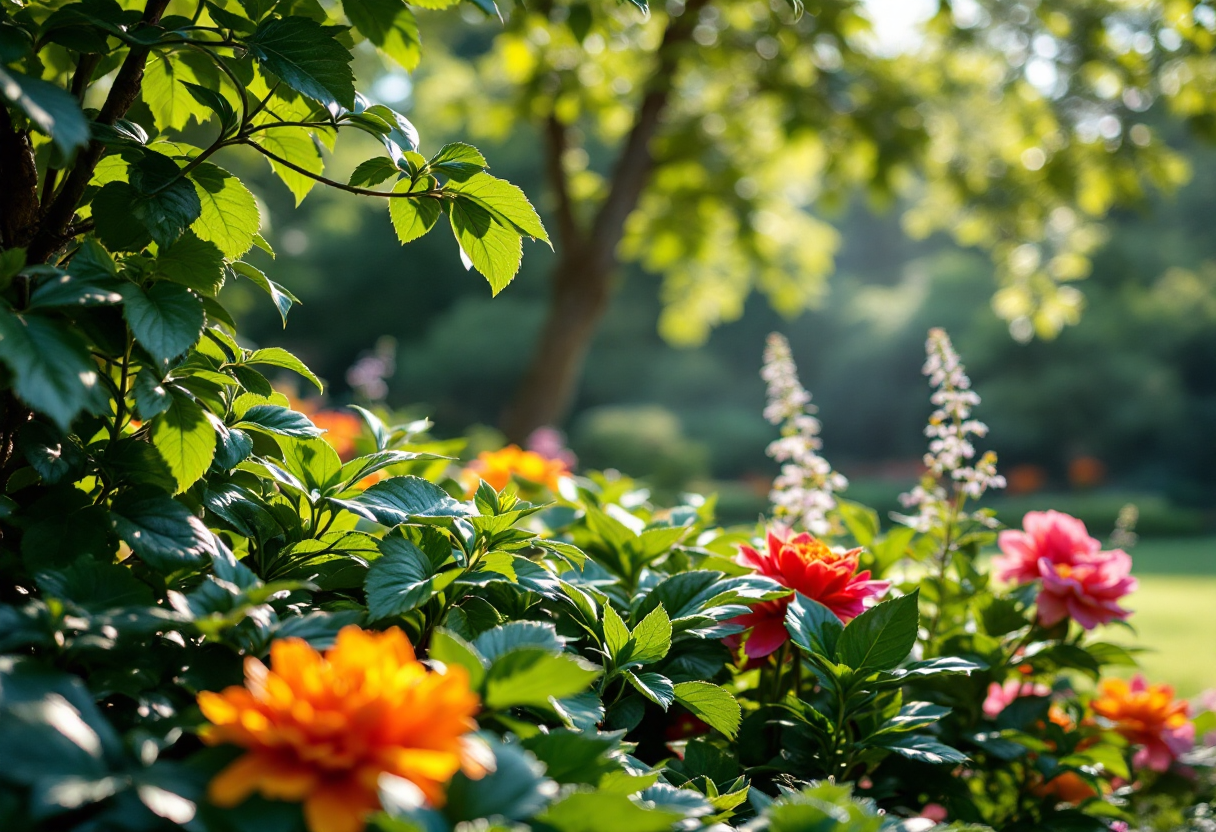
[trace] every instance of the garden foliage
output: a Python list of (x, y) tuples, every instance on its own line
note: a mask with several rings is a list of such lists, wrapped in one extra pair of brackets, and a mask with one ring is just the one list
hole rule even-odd
[[(875, 512), (815, 491), (814, 476), (784, 478), (804, 490), (781, 505), (814, 504), (817, 537), (773, 525), (767, 536), (714, 526), (712, 499), (660, 509), (640, 485), (620, 476), (579, 476), (518, 449), (479, 460), (459, 480), (424, 422), (404, 425), (362, 409), (359, 437), (326, 433), (272, 386), (264, 373), (285, 370), (320, 383), (285, 350), (242, 348), (216, 293), (227, 279), (258, 284), (286, 318), (293, 297), (241, 257), (262, 241), (254, 196), (212, 157), (238, 146), (265, 157), (300, 199), (317, 182), (385, 199), (403, 242), (427, 232), (445, 214), (467, 259), (499, 290), (518, 269), (522, 237), (546, 238), (523, 193), (485, 172), (485, 159), (464, 143), (420, 155), (418, 134), (403, 116), (358, 97), (349, 65), (356, 36), (409, 68), (418, 58), (417, 22), (401, 0), (347, 1), (340, 12), (305, 0), (142, 6), (85, 0), (0, 6), (2, 225), (0, 352), (5, 378), (0, 454), (5, 489), (0, 506), (0, 828), (16, 830), (296, 830), (331, 832), (530, 828), (558, 832), (905, 827), (916, 832), (945, 819), (1006, 829), (1104, 830), (1119, 822), (1203, 823), (1205, 788), (1186, 706), (1160, 687), (1106, 681), (1094, 698), (1068, 685), (1134, 659), (1126, 649), (1088, 635), (1092, 627), (1124, 617), (1125, 559), (1099, 549), (1082, 529), (1047, 547), (1028, 518), (1025, 537), (1004, 540), (1006, 584), (995, 585), (976, 558), (995, 539), (987, 515), (965, 504), (999, 482), (991, 458), (973, 459), (972, 393), (943, 333), (933, 335), (930, 368), (940, 405), (926, 481), (908, 501), (918, 514), (884, 531)], [(386, 148), (344, 183), (325, 178), (320, 151), (345, 128), (374, 134)], [(791, 410), (791, 440), (815, 438)]]

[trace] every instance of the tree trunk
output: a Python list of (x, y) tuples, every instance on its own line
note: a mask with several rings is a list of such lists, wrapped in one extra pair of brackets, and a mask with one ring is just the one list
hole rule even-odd
[(608, 272), (594, 270), (577, 256), (563, 256), (552, 274), (552, 290), (546, 318), (526, 374), (517, 389), (513, 401), (504, 414), (502, 428), (509, 441), (521, 444), (539, 427), (558, 424), (563, 420), (574, 400), (587, 354), (609, 302)]
[(650, 144), (658, 129), (667, 106), (682, 49), (686, 46), (701, 10), (710, 0), (688, 0), (682, 14), (670, 20), (656, 54), (657, 65), (636, 113), (634, 123), (614, 167), (609, 192), (584, 235), (576, 220), (561, 159), (567, 147), (568, 128), (553, 115), (547, 119), (548, 177), (557, 197), (558, 238), (562, 256), (552, 274), (552, 294), (546, 320), (525, 376), (503, 416), (502, 427), (509, 441), (521, 444), (538, 427), (558, 425), (564, 420), (575, 397), (585, 360), (599, 323), (608, 308), (610, 279), (618, 264), (617, 250), (627, 218), (637, 205), (655, 167)]

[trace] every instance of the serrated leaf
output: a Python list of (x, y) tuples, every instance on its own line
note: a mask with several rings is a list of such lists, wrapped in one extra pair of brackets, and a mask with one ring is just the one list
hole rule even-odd
[(46, 415), (62, 429), (67, 430), (73, 418), (83, 410), (99, 411), (106, 405), (106, 397), (97, 374), (96, 367), (87, 347), (78, 335), (57, 321), (34, 314), (18, 315), (0, 311), (0, 357), (14, 373), (16, 394), (33, 409)]
[(919, 590), (884, 602), (864, 612), (848, 624), (839, 638), (837, 649), (838, 661), (859, 672), (892, 669), (902, 662), (915, 644), (919, 622), (918, 601)]
[(396, 175), (402, 173), (392, 161), (386, 157), (374, 157), (359, 164), (352, 173), (347, 184), (356, 187), (369, 187), (377, 185)]
[(417, 66), (422, 53), (417, 21), (413, 14), (402, 0), (343, 0), (343, 7), (348, 17), (358, 31), (406, 70), (412, 72)]
[(625, 670), (621, 673), (634, 689), (666, 711), (674, 700), (674, 689), (671, 681), (661, 674), (652, 672), (642, 672), (636, 673), (631, 670)]
[[(389, 200), (390, 217), (399, 241), (403, 244), (410, 242), (424, 235), (432, 229), (442, 212), (440, 200), (429, 197), (417, 197), (415, 198), (393, 198)], [(408, 179), (403, 179), (394, 186), (393, 193), (409, 193), (411, 188), (420, 189), (425, 187), (422, 180), (412, 186)]]
[(152, 443), (176, 480), (178, 493), (187, 489), (205, 473), (215, 454), (216, 434), (202, 407), (182, 392), (173, 391), (170, 405), (152, 421), (150, 432)]
[(324, 431), (316, 426), (303, 414), (289, 408), (275, 405), (255, 405), (247, 410), (235, 427), (299, 439), (306, 439), (320, 436)]
[(643, 665), (654, 663), (665, 657), (671, 648), (672, 626), (664, 608), (660, 605), (656, 608), (640, 622), (631, 634), (628, 658), (630, 664)]
[(388, 526), (410, 522), (412, 517), (459, 517), (471, 513), (468, 506), (455, 500), (442, 489), (428, 481), (415, 476), (399, 476), (375, 484), (351, 500), (333, 501), (362, 516)]
[(304, 17), (291, 16), (262, 22), (247, 43), (253, 55), (271, 72), (291, 88), (326, 105), (337, 104), (352, 110), (355, 105), (355, 93), (350, 51), (319, 23)]
[(76, 98), (65, 90), (44, 81), (24, 75), (0, 65), (0, 94), (24, 113), (39, 130), (50, 136), (61, 154), (67, 159), (71, 159), (77, 150), (87, 145), (90, 137), (89, 125)]
[(299, 302), (297, 298), (280, 285), (268, 279), (266, 275), (254, 266), (244, 262), (236, 262), (231, 264), (231, 268), (238, 274), (251, 280), (270, 296), (280, 314), (284, 327), (286, 323), (286, 317), (292, 305)]
[(381, 557), (372, 562), (367, 574), (365, 585), (369, 618), (374, 621), (405, 614), (427, 602), (436, 590), (435, 578), (442, 563), (434, 563), (430, 557), (412, 542), (399, 535), (389, 535), (380, 542)]
[(835, 660), (837, 645), (844, 628), (838, 617), (831, 610), (814, 600), (797, 593), (794, 600), (788, 605), (785, 617), (785, 626), (795, 644), (812, 654), (821, 656), (829, 660)]
[(675, 700), (696, 716), (731, 739), (736, 736), (741, 720), (741, 709), (734, 697), (726, 690), (709, 682), (699, 681), (680, 682), (674, 686)]
[(200, 216), (191, 227), (200, 239), (214, 243), (228, 260), (234, 260), (245, 254), (255, 242), (260, 224), (260, 216), (254, 196), (244, 184), (229, 172), (211, 163), (202, 163), (191, 172), (190, 176), (201, 204)]
[(428, 162), (431, 169), (455, 181), (464, 181), (477, 174), (482, 173), (487, 166), (487, 161), (478, 149), (466, 143), (454, 142), (443, 146)]
[[(256, 143), (276, 156), (289, 161), (296, 167), (317, 176), (324, 172), (324, 161), (314, 139), (306, 128), (279, 128), (261, 132), (255, 136)], [(316, 179), (268, 157), (271, 168), (292, 193), (298, 207), (317, 183)]]
[(556, 654), (540, 648), (525, 648), (508, 652), (497, 659), (487, 673), (485, 687), (485, 701), (487, 708), (498, 709), (517, 706), (546, 707), (551, 696), (559, 699), (577, 694), (587, 689), (600, 673), (598, 668), (571, 654)]
[(509, 284), (517, 273), (522, 259), (522, 238), (516, 230), (498, 221), (493, 214), (477, 202), (458, 194), (447, 206), (450, 223), (463, 255), (473, 267), (487, 279), (491, 286), (492, 294), (496, 295)]
[(518, 186), (485, 173), (477, 173), (463, 180), (449, 184), (448, 190), (476, 202), (492, 214), (503, 224), (513, 226), (521, 234), (549, 243), (549, 238), (537, 213), (522, 190)]
[(956, 764), (966, 762), (968, 758), (958, 750), (926, 736), (913, 734), (895, 734), (882, 737), (877, 746), (894, 752), (914, 761), (932, 764)]
[(299, 359), (286, 350), (281, 348), (273, 347), (256, 350), (244, 360), (244, 364), (263, 364), (290, 370), (299, 374), (312, 383), (318, 390), (323, 392), (323, 387), (320, 381), (312, 371)]
[(136, 340), (154, 357), (165, 362), (182, 354), (199, 340), (206, 321), (203, 305), (197, 296), (184, 286), (171, 282), (158, 282), (144, 290), (132, 283), (124, 287), (124, 315)]
[(131, 548), (133, 552), (155, 570), (165, 573), (200, 563), (210, 548), (210, 534), (201, 521), (184, 506), (154, 489), (146, 489), (121, 495), (112, 503), (111, 516), (115, 531)]
[(202, 240), (194, 231), (188, 231), (157, 256), (155, 267), (158, 274), (202, 294), (214, 297), (224, 284), (224, 253), (213, 242)]

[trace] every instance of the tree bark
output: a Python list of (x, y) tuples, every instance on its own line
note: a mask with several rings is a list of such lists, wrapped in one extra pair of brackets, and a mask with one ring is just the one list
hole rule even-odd
[(669, 22), (656, 54), (657, 65), (636, 114), (633, 126), (614, 167), (609, 194), (597, 211), (586, 234), (581, 232), (572, 208), (561, 157), (566, 147), (566, 127), (551, 114), (546, 125), (549, 181), (557, 197), (559, 261), (551, 274), (551, 295), (546, 318), (526, 372), (502, 418), (502, 428), (509, 441), (521, 443), (538, 427), (561, 424), (573, 403), (595, 332), (609, 306), (611, 279), (619, 262), (617, 251), (628, 215), (635, 209), (655, 167), (651, 145), (666, 110), (682, 49), (689, 40), (699, 12), (709, 0), (689, 0), (682, 14)]

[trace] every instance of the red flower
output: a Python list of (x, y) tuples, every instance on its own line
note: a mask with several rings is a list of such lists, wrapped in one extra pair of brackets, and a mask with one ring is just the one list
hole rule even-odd
[(993, 559), (993, 568), (1000, 579), (1021, 584), (1029, 583), (1040, 578), (1039, 560), (1045, 558), (1052, 564), (1075, 564), (1079, 558), (1100, 551), (1100, 542), (1089, 535), (1083, 521), (1058, 511), (1051, 510), (1044, 512), (1028, 512), (1023, 519), (1024, 531), (1010, 530), (1001, 532), (998, 543), (1003, 554)]
[[(880, 596), (889, 588), (890, 582), (869, 580), (870, 571), (857, 572), (859, 549), (835, 553), (827, 544), (806, 533), (784, 538), (776, 530), (770, 529), (767, 536), (767, 551), (763, 553), (743, 544), (736, 561), (825, 606), (845, 624), (862, 613), (868, 600)], [(759, 603), (746, 615), (735, 618), (733, 622), (752, 629), (744, 648), (748, 658), (760, 658), (775, 652), (789, 638), (784, 623), (786, 610), (792, 598), (788, 597)]]

